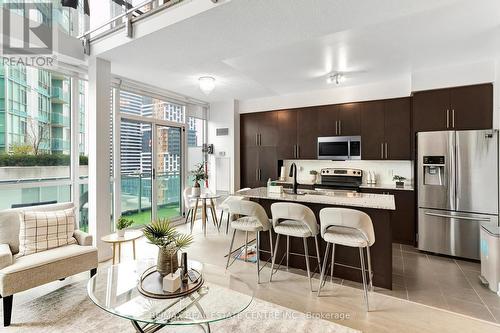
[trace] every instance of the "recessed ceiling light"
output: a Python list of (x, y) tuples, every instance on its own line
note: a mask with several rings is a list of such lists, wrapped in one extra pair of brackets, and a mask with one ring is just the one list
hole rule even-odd
[(210, 76), (203, 76), (198, 79), (200, 89), (207, 95), (208, 95), (214, 90), (215, 86), (215, 78), (214, 78)]
[(327, 79), (327, 83), (330, 84), (334, 83), (337, 85), (338, 85), (343, 82), (344, 82), (345, 78), (343, 74), (341, 73), (332, 73), (328, 75)]

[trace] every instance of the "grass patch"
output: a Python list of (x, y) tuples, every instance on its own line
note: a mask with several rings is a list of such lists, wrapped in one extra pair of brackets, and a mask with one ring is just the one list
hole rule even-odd
[[(133, 227), (137, 227), (145, 225), (151, 223), (151, 210), (149, 209), (144, 211), (128, 214), (122, 214), (126, 217), (134, 221)], [(160, 218), (169, 218), (176, 217), (180, 216), (180, 211), (178, 205), (174, 205), (170, 206), (165, 206), (158, 208), (157, 215)]]

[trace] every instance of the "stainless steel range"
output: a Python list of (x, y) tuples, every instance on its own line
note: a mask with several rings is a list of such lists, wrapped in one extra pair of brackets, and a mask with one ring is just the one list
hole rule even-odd
[(489, 130), (481, 131), (460, 131), (422, 132), (417, 134), (418, 144), (418, 248), (427, 251), (461, 257), (476, 259), (480, 257), (479, 245), (480, 223), (490, 223), (498, 226), (499, 191), (498, 160), (498, 131)]
[(359, 169), (341, 168), (325, 168), (321, 170), (321, 183), (316, 185), (317, 188), (324, 189), (345, 190), (352, 191), (358, 191), (362, 183), (362, 179), (363, 171)]

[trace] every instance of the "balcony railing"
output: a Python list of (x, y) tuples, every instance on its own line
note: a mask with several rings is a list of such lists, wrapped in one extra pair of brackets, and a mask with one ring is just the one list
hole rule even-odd
[(55, 103), (66, 104), (64, 103), (69, 103), (69, 94), (59, 87), (52, 87), (51, 90), (51, 102)]
[(68, 150), (70, 149), (70, 145), (69, 141), (64, 140), (59, 138), (52, 138), (51, 141), (51, 149), (54, 151), (63, 151)]
[(68, 117), (56, 112), (52, 112), (50, 116), (51, 124), (52, 126), (56, 126), (69, 127), (70, 123), (69, 117)]

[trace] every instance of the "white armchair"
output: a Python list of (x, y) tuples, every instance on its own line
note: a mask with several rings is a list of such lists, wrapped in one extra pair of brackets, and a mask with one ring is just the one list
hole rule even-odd
[(95, 275), (98, 263), (97, 248), (92, 246), (92, 236), (76, 229), (73, 235), (77, 243), (47, 250), (24, 256), (14, 257), (19, 251), (19, 234), (20, 228), (19, 211), (51, 211), (68, 209), (74, 206), (71, 202), (62, 204), (57, 204), (11, 209), (0, 211), (0, 298), (3, 298), (3, 314), (4, 326), (9, 326), (11, 321), (13, 294), (86, 271), (90, 271), (91, 276)]

